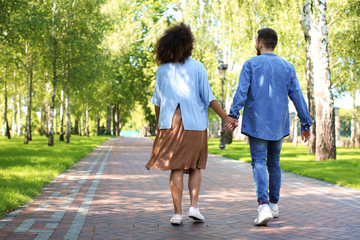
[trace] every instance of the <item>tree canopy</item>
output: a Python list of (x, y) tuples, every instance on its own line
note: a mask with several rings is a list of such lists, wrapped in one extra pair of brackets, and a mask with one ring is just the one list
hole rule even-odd
[[(153, 92), (157, 67), (154, 55), (154, 45), (164, 30), (176, 22), (183, 21), (191, 26), (196, 40), (193, 57), (203, 63), (207, 69), (210, 83), (216, 96), (220, 97), (220, 83), (217, 70), (216, 50), (222, 49), (225, 63), (229, 64), (225, 84), (225, 93), (229, 102), (234, 93), (242, 66), (247, 59), (255, 55), (254, 41), (258, 29), (265, 27), (270, 27), (276, 30), (279, 36), (279, 42), (275, 53), (294, 64), (303, 90), (306, 92), (305, 63), (306, 59), (304, 34), (301, 27), (299, 10), (304, 2), (299, 0), (256, 1), (238, 0), (221, 1), (207, 0), (125, 0), (55, 0), (47, 1), (39, 0), (29, 1), (17, 0), (15, 1), (0, 1), (0, 80), (2, 86), (7, 85), (0, 92), (0, 97), (9, 99), (8, 113), (10, 119), (20, 115), (20, 121), (16, 119), (19, 135), (24, 131), (26, 113), (32, 117), (29, 121), (33, 131), (51, 135), (49, 127), (52, 112), (54, 119), (55, 134), (60, 132), (60, 112), (68, 111), (67, 119), (70, 129), (65, 131), (85, 133), (88, 121), (105, 125), (109, 117), (109, 111), (115, 111), (113, 116), (119, 128), (132, 119), (131, 115), (140, 112), (149, 130), (154, 132), (155, 120), (153, 107), (149, 101)], [(328, 21), (330, 64), (333, 81), (332, 89), (338, 96), (346, 92), (353, 94), (360, 88), (359, 44), (360, 30), (359, 25), (360, 5), (358, 0), (328, 0)], [(210, 110), (210, 118), (215, 120), (215, 116)], [(0, 109), (4, 116), (4, 103)], [(29, 108), (25, 113), (25, 106)], [(94, 133), (95, 127), (90, 130)]]

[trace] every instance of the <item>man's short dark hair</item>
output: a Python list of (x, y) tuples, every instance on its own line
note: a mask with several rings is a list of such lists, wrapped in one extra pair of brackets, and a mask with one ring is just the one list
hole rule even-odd
[(277, 33), (273, 29), (269, 28), (265, 28), (258, 30), (258, 40), (259, 40), (264, 44), (265, 48), (271, 49), (275, 49), (276, 45), (277, 45), (278, 39)]

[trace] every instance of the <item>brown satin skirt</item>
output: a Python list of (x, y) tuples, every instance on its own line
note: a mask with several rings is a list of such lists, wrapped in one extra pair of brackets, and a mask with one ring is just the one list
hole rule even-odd
[(170, 170), (185, 170), (185, 173), (189, 173), (189, 169), (205, 169), (207, 161), (208, 154), (207, 131), (184, 130), (180, 108), (179, 106), (178, 106), (173, 117), (171, 129), (162, 129), (158, 131), (154, 141), (150, 159), (146, 165), (145, 165), (147, 169)]

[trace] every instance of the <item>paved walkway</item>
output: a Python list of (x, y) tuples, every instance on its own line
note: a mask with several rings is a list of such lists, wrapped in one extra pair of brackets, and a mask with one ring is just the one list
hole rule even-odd
[[(114, 138), (101, 145), (74, 167), (59, 176), (46, 188), (41, 196), (27, 206), (10, 214), (0, 222), (0, 239), (138, 239), (343, 239), (360, 239), (360, 192), (287, 173), (283, 173), (283, 182), (281, 191), (280, 218), (270, 221), (267, 227), (254, 227), (252, 223), (257, 209), (250, 164), (236, 161), (213, 155), (209, 156), (208, 167), (204, 172), (200, 200), (200, 208), (206, 219), (206, 223), (193, 223), (186, 216), (182, 226), (170, 226), (169, 219), (172, 214), (172, 203), (168, 183), (169, 172), (147, 171), (144, 166), (150, 155), (152, 140), (137, 138)], [(188, 210), (189, 200), (187, 192), (184, 193), (184, 209)]]

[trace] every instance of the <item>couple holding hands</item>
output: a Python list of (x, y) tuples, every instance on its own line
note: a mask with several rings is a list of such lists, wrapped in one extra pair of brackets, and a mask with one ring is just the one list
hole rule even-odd
[(289, 123), (288, 96), (296, 107), (301, 124), (301, 139), (306, 142), (310, 137), (310, 127), (312, 123), (293, 65), (273, 53), (279, 39), (273, 29), (265, 28), (258, 31), (255, 47), (258, 55), (247, 60), (243, 66), (239, 79), (238, 87), (229, 114), (225, 113), (216, 100), (209, 84), (206, 70), (202, 63), (191, 58), (194, 42), (194, 37), (189, 26), (181, 23), (166, 30), (162, 37), (158, 40), (155, 51), (157, 61), (159, 65), (156, 76), (155, 92), (151, 100), (155, 107), (157, 126), (157, 134), (154, 141), (150, 159), (146, 165), (146, 169), (171, 170), (170, 179), (170, 188), (174, 206), (174, 213), (170, 220), (171, 224), (177, 225), (182, 223), (183, 217), (182, 212), (183, 174), (189, 174), (188, 185), (190, 197), (190, 207), (188, 216), (196, 221), (205, 221), (204, 216), (199, 212), (198, 201), (201, 182), (201, 169), (205, 169), (207, 161), (208, 151), (207, 133), (208, 121), (207, 107), (209, 106), (223, 119), (228, 130), (233, 131), (238, 125), (239, 111), (244, 107), (241, 132), (249, 138), (251, 156), (256, 195), (259, 206), (257, 216), (253, 224), (257, 226), (266, 225), (272, 218), (279, 217), (279, 210), (278, 205), (281, 182), (280, 154), (283, 138), (289, 135), (290, 131)]

